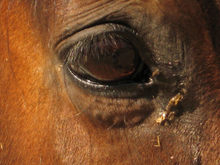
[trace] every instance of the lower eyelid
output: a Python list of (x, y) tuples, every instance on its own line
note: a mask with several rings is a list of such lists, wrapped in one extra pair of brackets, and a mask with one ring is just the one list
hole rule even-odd
[(152, 98), (152, 96), (156, 96), (158, 91), (158, 87), (157, 84), (155, 84), (153, 79), (150, 79), (149, 82), (143, 83), (130, 83), (124, 84), (122, 83), (114, 85), (108, 85), (96, 84), (87, 80), (84, 80), (80, 78), (75, 74), (67, 67), (64, 66), (64, 73), (65, 73), (68, 80), (69, 81), (75, 84), (84, 90), (94, 95), (109, 97), (114, 98), (142, 98), (140, 97)]
[[(83, 89), (72, 83), (70, 84), (66, 81), (67, 87), (67, 91), (72, 102), (74, 106), (76, 106), (80, 114), (85, 115), (90, 119), (95, 122), (100, 123), (100, 126), (108, 128), (127, 127), (133, 126), (140, 123), (148, 116), (153, 112), (154, 107), (152, 103), (152, 98), (145, 97), (141, 98), (127, 98), (119, 97), (121, 98), (113, 97), (109, 97), (105, 95), (104, 96), (100, 95), (95, 95)], [(124, 94), (122, 91), (119, 95), (123, 96)], [(105, 90), (101, 91), (105, 93)]]

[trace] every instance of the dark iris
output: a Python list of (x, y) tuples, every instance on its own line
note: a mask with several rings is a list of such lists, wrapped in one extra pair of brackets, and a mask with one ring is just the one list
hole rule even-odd
[(129, 39), (120, 34), (112, 32), (107, 32), (109, 33), (104, 33), (84, 39), (77, 43), (72, 46), (69, 51), (67, 57), (67, 62), (68, 66), (72, 72), (82, 78), (96, 82), (97, 81), (106, 83), (111, 82), (115, 82), (123, 80), (136, 80), (142, 78), (140, 74), (145, 74), (149, 79), (149, 69), (144, 68), (144, 64), (140, 58), (138, 51)]

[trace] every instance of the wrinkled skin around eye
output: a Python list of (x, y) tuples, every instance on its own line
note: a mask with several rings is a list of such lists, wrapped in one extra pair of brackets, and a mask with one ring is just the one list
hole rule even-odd
[[(41, 164), (50, 165), (74, 164), (78, 165), (97, 164), (104, 165), (119, 164), (128, 165), (133, 164), (142, 165), (219, 165), (220, 132), (219, 127), (219, 48), (219, 24), (219, 0), (186, 0), (182, 1), (172, 0), (161, 1), (149, 0), (98, 0), (90, 0), (86, 1), (78, 0), (22, 0), (1, 0), (0, 5), (0, 50), (1, 54), (0, 75), (0, 164), (9, 165), (37, 165)], [(120, 89), (114, 90), (108, 90), (111, 86), (105, 90), (87, 90), (89, 85), (81, 87), (65, 70), (64, 61), (59, 60), (54, 50), (60, 42), (65, 42), (70, 37), (87, 28), (106, 23), (113, 23), (128, 26), (138, 32), (151, 52), (152, 62), (146, 62), (149, 57), (147, 53), (141, 58), (154, 71), (158, 69), (160, 74), (152, 73), (155, 77), (156, 87), (147, 87), (142, 89), (143, 85), (131, 86), (122, 85)], [(156, 121), (173, 97), (183, 88), (186, 92), (175, 117), (168, 125), (158, 125)], [(135, 96), (127, 95), (134, 90)], [(141, 96), (136, 94), (142, 90)], [(107, 123), (107, 127), (103, 126)]]

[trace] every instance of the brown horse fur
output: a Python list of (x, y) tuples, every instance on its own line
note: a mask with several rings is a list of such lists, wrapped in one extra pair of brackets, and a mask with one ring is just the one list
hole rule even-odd
[[(56, 165), (69, 164), (110, 164), (189, 165), (220, 165), (220, 159), (219, 98), (220, 76), (219, 72), (220, 32), (220, 13), (218, 0), (138, 0), (89, 0), (85, 1), (77, 0), (0, 0), (0, 7), (0, 75), (1, 79), (0, 86), (0, 164), (5, 165)], [(65, 79), (62, 61), (57, 60), (57, 54), (53, 52), (58, 42), (65, 39), (64, 34), (73, 35), (84, 28), (108, 22), (118, 22), (128, 25), (144, 36), (146, 42), (153, 51), (158, 64), (162, 63), (173, 51), (168, 52), (162, 47), (171, 46), (171, 50), (176, 50), (175, 43), (171, 43), (174, 36), (187, 42), (184, 67), (180, 72), (186, 93), (182, 102), (181, 114), (167, 125), (158, 125), (156, 121), (161, 111), (175, 94), (174, 90), (168, 91), (164, 89), (167, 99), (162, 95), (146, 105), (146, 100), (137, 99), (107, 98), (87, 93), (71, 84), (69, 89), (65, 84)], [(103, 116), (113, 113), (113, 119), (117, 121), (115, 109), (119, 113), (139, 109), (143, 103), (149, 108), (153, 111), (140, 123), (125, 127), (102, 127), (102, 121), (97, 123), (92, 120), (96, 117), (96, 109)], [(86, 110), (80, 113), (74, 104), (76, 102)], [(166, 68), (160, 67), (160, 72), (167, 76)], [(72, 94), (77, 94), (75, 101), (68, 96)], [(165, 42), (160, 42), (157, 37), (163, 38)]]

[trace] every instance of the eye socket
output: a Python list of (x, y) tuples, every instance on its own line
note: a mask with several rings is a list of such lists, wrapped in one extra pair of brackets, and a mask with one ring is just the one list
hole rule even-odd
[(68, 68), (68, 70), (72, 72), (72, 74), (85, 81), (101, 84), (107, 84), (109, 85), (114, 84), (138, 82), (148, 82), (151, 74), (151, 71), (143, 61), (140, 56), (143, 51), (141, 47), (141, 43), (138, 38), (137, 34), (129, 28), (121, 25), (111, 24), (101, 25), (97, 27), (90, 28), (84, 31), (84, 34), (78, 34), (78, 38), (71, 39), (66, 45), (60, 54), (65, 56), (65, 63)]

